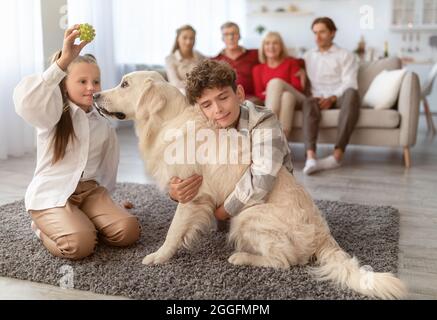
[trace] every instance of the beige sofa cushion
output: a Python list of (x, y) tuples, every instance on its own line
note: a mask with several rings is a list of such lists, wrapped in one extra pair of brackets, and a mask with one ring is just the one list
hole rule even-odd
[[(400, 123), (400, 115), (398, 111), (390, 109), (391, 110), (377, 110), (365, 108), (360, 108), (360, 116), (356, 128), (397, 128)], [(320, 128), (336, 128), (338, 124), (338, 118), (340, 113), (340, 109), (333, 109), (331, 110), (326, 110), (322, 111), (322, 115), (320, 124)], [(293, 128), (302, 128), (303, 124), (303, 112), (300, 110), (296, 110), (293, 119)]]

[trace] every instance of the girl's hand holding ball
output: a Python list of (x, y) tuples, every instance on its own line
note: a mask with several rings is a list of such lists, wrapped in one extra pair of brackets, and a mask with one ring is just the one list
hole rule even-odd
[[(66, 71), (69, 65), (80, 53), (82, 49), (94, 39), (95, 35), (95, 31), (91, 25), (87, 24), (77, 24), (67, 29), (64, 36), (64, 40), (61, 57), (57, 61), (57, 63), (62, 70)], [(78, 38), (82, 41), (76, 45), (75, 42), (76, 38)]]

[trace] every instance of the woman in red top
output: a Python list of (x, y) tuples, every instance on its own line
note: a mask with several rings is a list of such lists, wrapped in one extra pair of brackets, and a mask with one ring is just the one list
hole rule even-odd
[(286, 48), (280, 34), (276, 32), (269, 32), (263, 39), (259, 53), (259, 59), (261, 63), (253, 68), (253, 74), (255, 93), (257, 97), (265, 102), (266, 107), (270, 108), (276, 114), (282, 125), (284, 132), (288, 138), (290, 134), (292, 125), (294, 110), (296, 106), (301, 104), (305, 98), (304, 92), (306, 79), (305, 73), (299, 61), (289, 56)]

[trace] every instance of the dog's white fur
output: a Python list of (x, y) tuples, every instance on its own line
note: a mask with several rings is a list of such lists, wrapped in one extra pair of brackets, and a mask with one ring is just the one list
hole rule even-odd
[[(229, 240), (235, 246), (235, 252), (227, 259), (231, 264), (279, 268), (288, 268), (293, 265), (304, 265), (313, 259), (317, 266), (309, 270), (320, 280), (332, 280), (343, 287), (348, 287), (364, 295), (386, 299), (401, 298), (406, 295), (406, 288), (400, 280), (390, 273), (376, 273), (360, 268), (358, 261), (342, 250), (330, 233), (328, 226), (309, 194), (286, 169), (282, 168), (279, 173), (274, 187), (265, 203), (246, 208), (230, 222)], [(214, 209), (221, 204), (232, 191), (247, 166), (241, 165), (168, 165), (163, 159), (164, 151), (171, 142), (165, 142), (164, 135), (167, 129), (184, 128), (188, 120), (196, 120), (196, 129), (212, 128), (199, 109), (188, 104), (185, 97), (174, 87), (168, 84), (158, 73), (142, 71), (126, 75), (122, 81), (123, 85), (101, 93), (96, 103), (108, 112), (120, 112), (125, 114), (127, 119), (134, 119), (141, 153), (144, 158), (147, 172), (153, 176), (162, 189), (166, 188), (172, 176), (187, 178), (196, 173), (203, 176), (203, 182), (198, 194), (189, 204), (179, 204), (169, 229), (164, 243), (157, 251), (146, 256), (142, 262), (147, 265), (160, 264), (169, 260), (181, 246), (188, 247), (197, 241), (200, 233), (212, 230), (215, 226)]]

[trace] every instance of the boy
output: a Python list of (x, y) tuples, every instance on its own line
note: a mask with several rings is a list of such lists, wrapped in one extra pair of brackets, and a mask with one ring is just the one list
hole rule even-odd
[[(251, 149), (258, 148), (265, 151), (261, 157), (258, 152), (252, 152), (251, 164), (247, 169), (235, 187), (234, 191), (229, 195), (223, 204), (216, 209), (215, 215), (218, 220), (226, 220), (236, 215), (248, 204), (264, 202), (274, 185), (277, 174), (283, 165), (292, 173), (293, 169), (291, 159), (291, 155), (287, 140), (284, 135), (279, 122), (271, 111), (257, 106), (249, 101), (244, 101), (245, 95), (243, 87), (236, 84), (236, 73), (227, 63), (210, 60), (206, 60), (197, 65), (187, 77), (186, 84), (186, 94), (190, 104), (197, 104), (208, 119), (212, 121), (221, 129), (234, 128), (244, 134), (250, 135)], [(173, 178), (170, 184), (170, 197), (183, 203), (191, 201), (197, 193), (201, 183), (201, 177), (194, 176), (183, 181), (178, 178)], [(267, 143), (271, 145), (270, 149), (262, 147)], [(254, 134), (258, 130), (265, 133), (266, 134)]]

